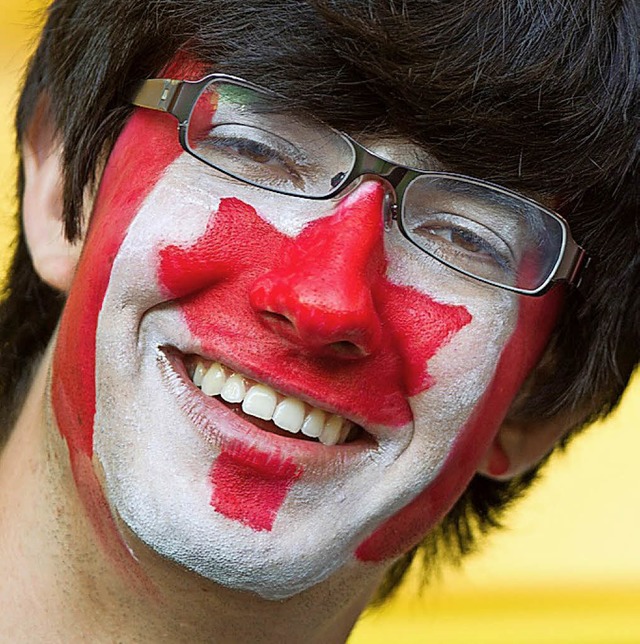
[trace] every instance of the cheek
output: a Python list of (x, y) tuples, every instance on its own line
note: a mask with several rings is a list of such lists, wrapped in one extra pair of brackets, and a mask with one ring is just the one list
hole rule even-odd
[(93, 419), (95, 412), (95, 355), (97, 322), (111, 273), (113, 263), (130, 224), (145, 198), (167, 167), (181, 152), (175, 132), (175, 124), (170, 117), (141, 109), (132, 117), (115, 145), (103, 175), (83, 252), (61, 320), (53, 362), (52, 403), (58, 427), (69, 446), (72, 458), (76, 452), (92, 456)]
[(542, 298), (521, 297), (517, 326), (501, 355), (491, 383), (477, 405), (470, 419), (462, 429), (440, 473), (433, 482), (410, 503), (390, 518), (357, 548), (356, 557), (361, 561), (378, 562), (392, 559), (401, 555), (417, 544), (424, 536), (438, 524), (465, 490), (475, 472), (479, 462), (495, 435), (521, 385), (534, 367), (546, 345), (561, 306), (563, 293), (561, 289), (555, 289)]

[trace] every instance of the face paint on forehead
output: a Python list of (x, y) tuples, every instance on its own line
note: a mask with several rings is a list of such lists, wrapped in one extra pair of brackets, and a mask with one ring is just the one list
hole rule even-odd
[(476, 470), (477, 465), (494, 437), (511, 403), (543, 352), (556, 321), (563, 299), (563, 291), (557, 288), (542, 297), (531, 297), (521, 296), (517, 326), (501, 355), (493, 379), (469, 420), (458, 436), (445, 464), (436, 479), (412, 501), (384, 523), (357, 548), (355, 557), (364, 562), (379, 562), (396, 558), (414, 546), (435, 527), (463, 493)]

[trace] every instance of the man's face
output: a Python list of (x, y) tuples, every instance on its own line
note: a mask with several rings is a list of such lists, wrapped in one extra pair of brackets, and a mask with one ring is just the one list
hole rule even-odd
[[(382, 224), (384, 188), (377, 180), (366, 180), (338, 199), (318, 202), (278, 195), (222, 177), (180, 150), (171, 117), (141, 110), (135, 113), (118, 141), (104, 173), (86, 244), (60, 327), (54, 363), (53, 403), (58, 425), (67, 440), (75, 463), (91, 455), (112, 511), (150, 548), (214, 581), (273, 599), (289, 596), (318, 583), (343, 566), (391, 560), (413, 544), (439, 521), (468, 483), (520, 385), (536, 361), (548, 334), (544, 298), (525, 298), (463, 278), (409, 245), (396, 229), (385, 231)], [(242, 397), (255, 387), (265, 405), (276, 404), (283, 424), (324, 427), (323, 441), (276, 428), (272, 421), (256, 420), (250, 404), (242, 412)], [(231, 383), (221, 395), (207, 395), (192, 382), (197, 364)], [(76, 478), (92, 476), (76, 465)]]

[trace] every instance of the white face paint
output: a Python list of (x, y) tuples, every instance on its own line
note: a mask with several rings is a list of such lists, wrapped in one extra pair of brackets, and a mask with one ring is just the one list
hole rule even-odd
[[(409, 247), (397, 230), (385, 234), (388, 282), (417, 290), (403, 292), (417, 300), (420, 292), (439, 303), (460, 307), (466, 318), (436, 350), (427, 367), (434, 384), (406, 401), (410, 420), (398, 427), (376, 422), (376, 402), (358, 392), (387, 375), (363, 366), (340, 380), (334, 370), (352, 366), (353, 360), (319, 358), (312, 378), (304, 374), (310, 360), (299, 357), (308, 347), (291, 350), (291, 341), (263, 325), (250, 306), (246, 280), (210, 281), (202, 290), (227, 289), (221, 303), (246, 302), (241, 311), (212, 309), (199, 324), (209, 327), (205, 348), (188, 323), (181, 298), (173, 299), (159, 284), (159, 248), (192, 246), (233, 196), (254, 209), (262, 220), (293, 242), (309, 222), (334, 215), (338, 204), (283, 197), (217, 177), (185, 154), (169, 166), (136, 215), (117, 254), (99, 318), (96, 339), (96, 383), (95, 452), (105, 472), (108, 499), (113, 509), (144, 542), (161, 554), (221, 584), (279, 600), (318, 583), (354, 559), (355, 550), (367, 536), (426, 488), (440, 471), (456, 440), (492, 379), (502, 351), (515, 328), (519, 305), (515, 295), (471, 282)], [(206, 398), (190, 381), (181, 365), (184, 356), (198, 354), (208, 362), (219, 360), (233, 370), (327, 411), (340, 413), (363, 425), (370, 437), (333, 447), (267, 432)], [(234, 502), (233, 476), (245, 468), (254, 487), (258, 506), (245, 517)], [(379, 188), (373, 181), (363, 184), (346, 198), (345, 213)], [(250, 274), (253, 284), (267, 268), (238, 262), (231, 270)], [(326, 384), (334, 380), (341, 389), (347, 384), (355, 392), (343, 391), (327, 396)], [(231, 468), (215, 469), (221, 451), (231, 455)], [(274, 512), (267, 497), (275, 490), (283, 499)], [(259, 230), (239, 230), (248, 245)], [(383, 389), (402, 391), (406, 383), (390, 382)], [(235, 315), (240, 319), (235, 330), (228, 321)], [(360, 401), (352, 409), (345, 402), (353, 397)], [(320, 386), (317, 369), (327, 370)], [(287, 350), (273, 354), (278, 344)], [(391, 358), (402, 363), (399, 352)], [(400, 349), (411, 354), (411, 345)]]

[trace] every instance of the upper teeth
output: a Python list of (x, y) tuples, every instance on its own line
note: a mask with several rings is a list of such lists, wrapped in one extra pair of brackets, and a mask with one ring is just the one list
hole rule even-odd
[(328, 413), (318, 408), (311, 406), (296, 398), (282, 395), (267, 385), (252, 381), (216, 362), (207, 367), (202, 361), (198, 361), (192, 374), (192, 381), (208, 396), (219, 396), (228, 403), (241, 403), (243, 412), (247, 414), (273, 423), (281, 429), (294, 433), (300, 432), (309, 437), (316, 438), (325, 445), (334, 445), (344, 443), (354, 424), (338, 415)]

